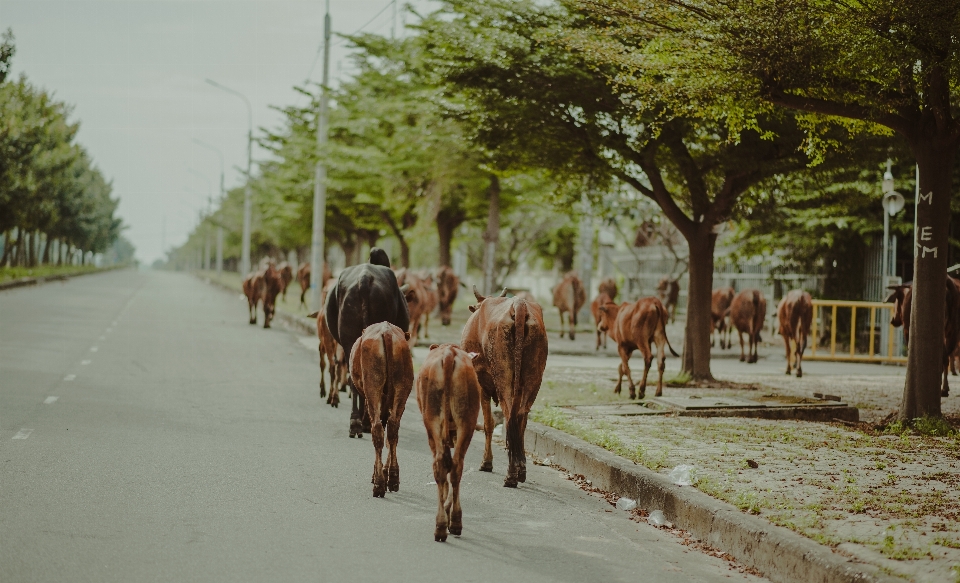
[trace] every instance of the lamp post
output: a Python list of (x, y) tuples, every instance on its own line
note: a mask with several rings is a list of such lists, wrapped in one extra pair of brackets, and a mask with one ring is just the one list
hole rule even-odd
[(244, 197), (244, 208), (242, 242), (240, 277), (245, 276), (250, 270), (250, 250), (252, 195), (250, 183), (251, 179), (252, 153), (252, 109), (249, 101), (246, 96), (239, 92), (224, 86), (208, 78), (206, 82), (211, 85), (241, 98), (244, 102), (248, 110), (248, 135), (247, 152), (248, 156)]
[[(222, 152), (217, 148), (198, 139), (194, 139), (193, 142), (200, 146), (213, 151), (218, 155), (220, 166), (220, 196), (222, 201), (225, 195), (224, 178), (224, 160)], [(223, 226), (218, 223), (217, 228), (216, 259), (217, 273), (219, 277), (222, 273), (223, 257)]]
[(883, 289), (887, 286), (888, 269), (890, 260), (889, 253), (889, 218), (895, 215), (903, 209), (905, 202), (904, 197), (894, 190), (893, 176), (891, 171), (892, 161), (888, 159), (886, 172), (885, 172), (882, 184), (884, 216), (883, 257), (881, 263), (881, 279)]
[(316, 310), (322, 309), (320, 302), (325, 255), (324, 251), (326, 192), (326, 169), (323, 159), (324, 153), (324, 147), (327, 141), (328, 91), (331, 27), (331, 20), (329, 12), (329, 0), (327, 0), (324, 21), (324, 58), (321, 91), (318, 115), (317, 140), (317, 145), (320, 156), (316, 165), (315, 172), (311, 256), (311, 275), (310, 279), (311, 299), (310, 305)]

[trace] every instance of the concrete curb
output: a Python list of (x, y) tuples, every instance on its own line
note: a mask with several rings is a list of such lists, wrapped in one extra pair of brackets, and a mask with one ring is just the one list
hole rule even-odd
[(10, 281), (0, 283), (0, 291), (29, 286), (35, 286), (54, 281), (65, 281), (77, 277), (94, 274), (98, 274), (125, 268), (130, 266), (124, 265), (122, 266), (108, 267), (91, 271), (86, 271), (62, 274), (40, 277), (25, 277)]
[(642, 508), (662, 510), (668, 520), (710, 545), (734, 556), (741, 563), (757, 570), (776, 583), (892, 583), (900, 580), (884, 574), (876, 567), (849, 559), (788, 529), (774, 525), (758, 517), (746, 514), (731, 505), (713, 498), (691, 487), (680, 487), (671, 483), (666, 477), (582, 440), (541, 424), (529, 422), (525, 435), (526, 450), (541, 458), (550, 456), (554, 463), (572, 473), (585, 475), (598, 488), (636, 499)]

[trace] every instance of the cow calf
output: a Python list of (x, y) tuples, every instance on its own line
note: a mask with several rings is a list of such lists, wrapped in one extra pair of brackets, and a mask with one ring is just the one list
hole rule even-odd
[(614, 392), (618, 395), (621, 391), (623, 376), (626, 375), (629, 381), (630, 399), (637, 398), (636, 389), (629, 366), (629, 358), (635, 350), (639, 349), (643, 355), (645, 368), (639, 389), (639, 398), (644, 399), (648, 374), (652, 364), (653, 355), (650, 346), (652, 342), (656, 347), (659, 373), (656, 393), (658, 397), (662, 395), (663, 375), (665, 368), (665, 355), (664, 346), (668, 347), (673, 356), (678, 356), (668, 341), (665, 330), (668, 315), (666, 309), (657, 297), (647, 297), (633, 303), (625, 302), (619, 306), (613, 302), (609, 302), (599, 307), (600, 319), (597, 331), (610, 334), (616, 343), (621, 358), (618, 381)]
[[(367, 413), (371, 422), (371, 436), (375, 451), (375, 460), (372, 480), (374, 497), (384, 497), (387, 489), (394, 492), (399, 490), (399, 467), (397, 459), (398, 432), (406, 401), (413, 387), (413, 364), (410, 348), (407, 342), (409, 335), (398, 327), (385, 321), (366, 327), (353, 345), (350, 358), (350, 371), (355, 389), (364, 399)], [(384, 427), (389, 450), (385, 466), (382, 461), (382, 451), (384, 444)]]
[(438, 507), (435, 531), (435, 541), (444, 542), (448, 532), (458, 537), (462, 531), (462, 511), (460, 503), (460, 485), (466, 453), (472, 438), (479, 414), (481, 387), (472, 362), (478, 353), (468, 353), (453, 344), (432, 345), (417, 377), (417, 400), (423, 419), (433, 457), (433, 471), (438, 491)]

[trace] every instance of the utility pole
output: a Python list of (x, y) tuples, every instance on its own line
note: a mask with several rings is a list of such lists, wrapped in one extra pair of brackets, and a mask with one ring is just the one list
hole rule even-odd
[[(217, 148), (200, 140), (194, 139), (193, 141), (198, 145), (207, 149), (214, 151), (218, 156), (220, 164), (220, 202), (222, 203), (225, 197), (224, 167), (224, 160), (222, 152)], [(216, 267), (218, 276), (222, 275), (223, 261), (223, 229), (222, 225), (218, 224), (217, 229), (216, 256)]]
[(331, 19), (329, 11), (329, 0), (327, 0), (324, 21), (324, 57), (319, 109), (318, 113), (317, 144), (319, 157), (315, 170), (312, 241), (311, 250), (311, 276), (310, 280), (311, 294), (310, 306), (315, 310), (323, 309), (320, 303), (325, 256), (324, 249), (326, 194), (326, 169), (323, 158), (327, 141), (328, 93), (331, 31)]
[(240, 274), (243, 278), (250, 270), (250, 245), (252, 201), (251, 179), (252, 163), (252, 108), (246, 96), (239, 92), (224, 86), (210, 79), (206, 79), (207, 83), (241, 98), (244, 102), (248, 110), (247, 165), (244, 198), (244, 209)]

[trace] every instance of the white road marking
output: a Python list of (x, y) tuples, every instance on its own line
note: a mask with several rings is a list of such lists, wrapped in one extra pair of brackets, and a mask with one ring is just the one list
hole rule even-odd
[(98, 351), (98, 347), (96, 346), (94, 346), (90, 348), (90, 351), (95, 353), (96, 352)]
[(48, 396), (43, 402), (43, 404), (52, 404), (57, 401), (59, 397), (55, 396)]
[(12, 439), (19, 439), (24, 440), (28, 438), (33, 431), (33, 429), (21, 429), (18, 433), (14, 435)]
[(66, 381), (71, 381), (75, 380), (76, 376), (75, 374), (69, 374), (65, 376), (63, 380)]
[(86, 360), (84, 360), (79, 364), (84, 365), (89, 365), (92, 361), (88, 359)]

